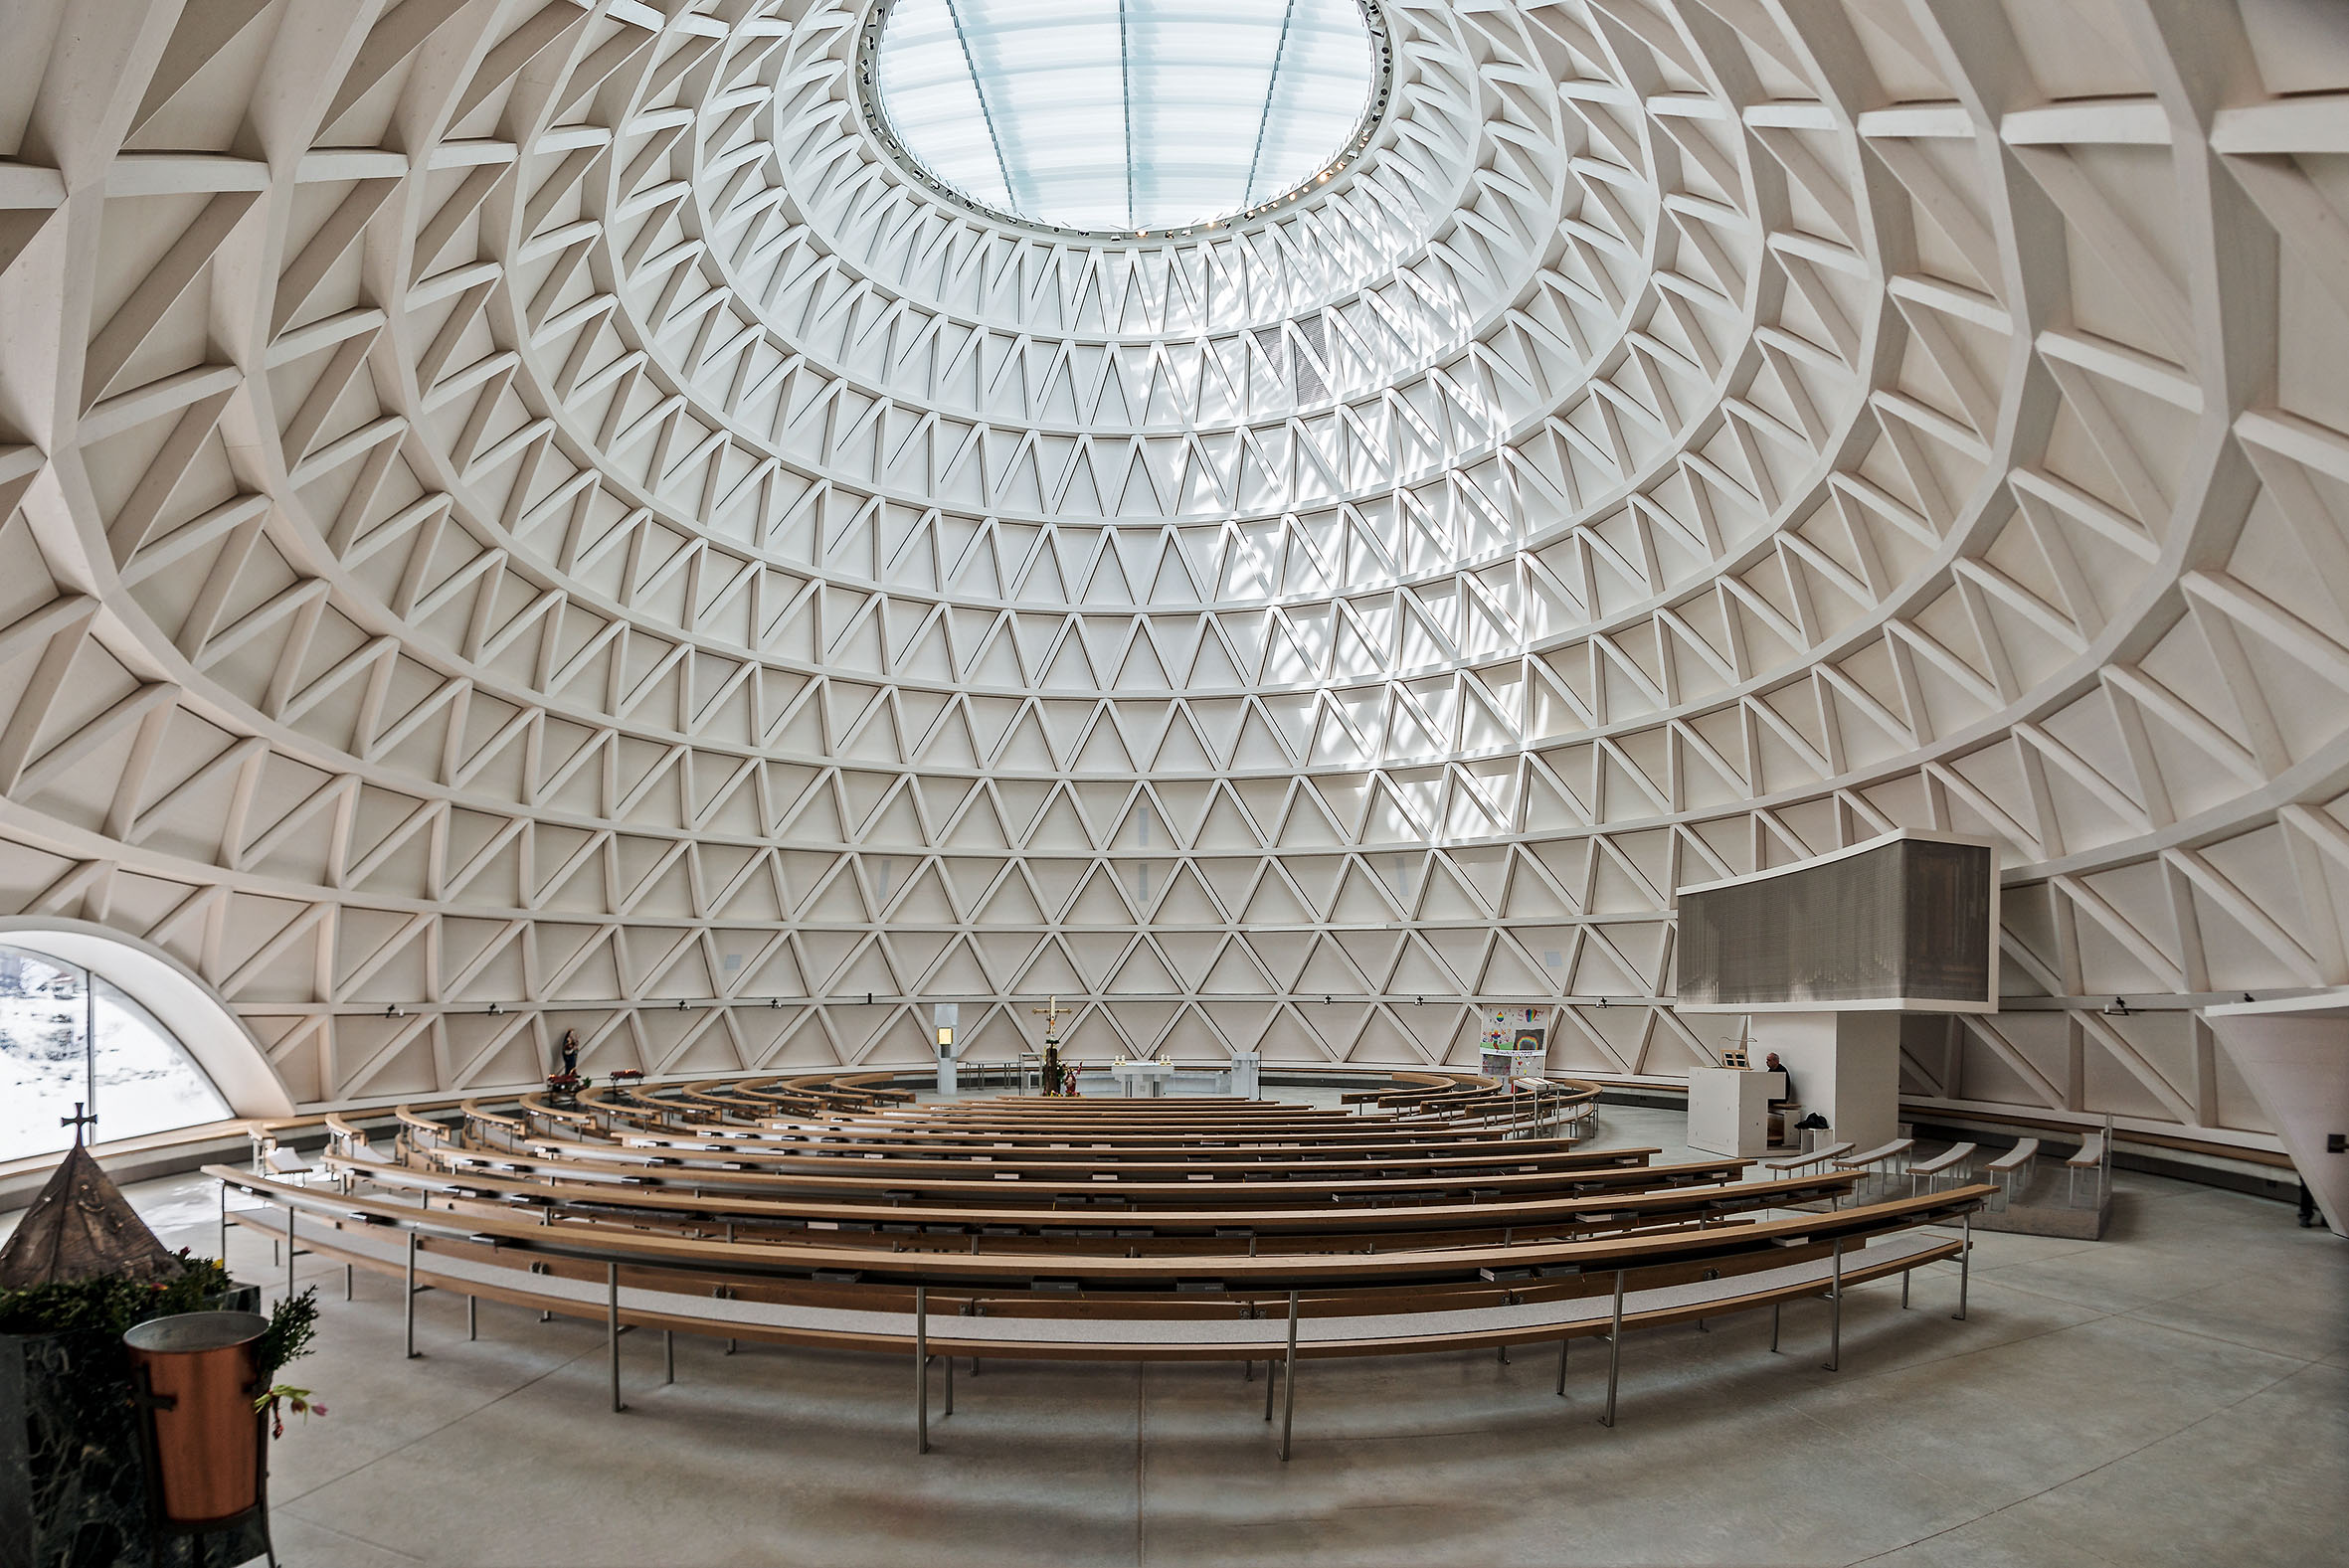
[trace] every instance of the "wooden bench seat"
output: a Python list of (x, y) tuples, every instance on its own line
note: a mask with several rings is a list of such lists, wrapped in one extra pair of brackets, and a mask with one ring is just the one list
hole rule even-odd
[(1193, 1205), (1216, 1187), (1243, 1188), (1260, 1202), (1322, 1204), (1344, 1197), (1395, 1198), (1426, 1191), (1489, 1192), (1499, 1197), (1546, 1192), (1594, 1192), (1672, 1182), (1695, 1185), (1737, 1179), (1749, 1162), (1731, 1157), (1663, 1166), (1594, 1166), (1446, 1176), (1417, 1172), (1394, 1177), (1379, 1175), (1287, 1177), (1275, 1166), (1244, 1174), (1140, 1180), (1110, 1172), (1068, 1173), (982, 1172), (963, 1167), (947, 1177), (892, 1169), (865, 1174), (686, 1164), (668, 1157), (609, 1158), (526, 1156), (503, 1152), (433, 1148), (423, 1156), (440, 1168), (554, 1175), (568, 1181), (757, 1193), (829, 1192), (903, 1193), (906, 1207), (989, 1194), (992, 1200), (1048, 1203), (1063, 1195), (1102, 1193), (1139, 1212), (1153, 1207)]
[[(775, 1097), (720, 1088), (685, 1096), (613, 1090), (577, 1112), (524, 1095), (514, 1113), (466, 1102), (463, 1132), (404, 1118), (411, 1157), (396, 1165), (362, 1157), (346, 1137), (322, 1159), (335, 1188), (218, 1166), (224, 1218), (272, 1237), (289, 1273), (304, 1252), (402, 1278), (412, 1354), (418, 1287), (464, 1295), (470, 1333), (482, 1300), (605, 1319), (616, 1408), (623, 1323), (685, 1333), (912, 1354), (920, 1371), (916, 1429), (926, 1437), (932, 1367), (962, 1355), (1057, 1359), (1281, 1361), (1292, 1405), (1299, 1359), (1559, 1342), (1561, 1393), (1570, 1339), (1597, 1335), (1609, 1344), (1609, 1422), (1624, 1330), (1768, 1306), (1796, 1299), (1828, 1297), (1831, 1346), (1839, 1344), (1844, 1289), (1897, 1273), (1947, 1257), (1966, 1258), (1964, 1241), (1919, 1234), (1922, 1225), (1964, 1224), (1992, 1189), (1974, 1185), (1841, 1206), (1859, 1176), (1830, 1149), (1744, 1181), (1751, 1162), (1731, 1157), (1654, 1164), (1655, 1148), (1587, 1152), (1494, 1110), (1507, 1085), (1433, 1073), (1413, 1097), (1473, 1109), (1450, 1123), (1240, 1102), (1105, 1107), (1019, 1099), (955, 1107), (880, 1105), (770, 1117)], [(231, 1215), (232, 1195), (262, 1207)]]
[[(1227, 1305), (1174, 1313), (1172, 1303), (1134, 1304), (1133, 1311), (1073, 1313), (977, 1295), (925, 1292), (925, 1302), (952, 1309), (926, 1313), (930, 1353), (1012, 1358), (1130, 1360), (1259, 1360), (1285, 1352), (1287, 1315), (1245, 1316)], [(1409, 1353), (1541, 1342), (1605, 1331), (1612, 1324), (1613, 1291), (1598, 1285), (1581, 1295), (1411, 1311), (1362, 1312), (1326, 1298), (1299, 1311), (1298, 1351), (1301, 1358)], [(663, 1289), (657, 1278), (630, 1271), (619, 1282), (621, 1321), (779, 1343), (905, 1353), (915, 1336), (911, 1311), (804, 1305)], [(430, 1242), (420, 1251), (417, 1282), (578, 1316), (604, 1317), (611, 1293), (607, 1281), (552, 1271), (537, 1273)], [(1764, 1270), (1625, 1292), (1625, 1327), (1687, 1321), (1780, 1299), (1817, 1295), (1831, 1284), (1833, 1265), (1814, 1259)], [(1907, 1267), (1958, 1256), (1957, 1240), (1910, 1231), (1871, 1238), (1845, 1250), (1846, 1287)], [(405, 1272), (405, 1244), (386, 1226), (301, 1227), (303, 1246), (381, 1272)]]
[(753, 1138), (633, 1133), (606, 1140), (529, 1136), (518, 1148), (547, 1155), (624, 1159), (661, 1157), (684, 1163), (717, 1163), (755, 1168), (869, 1168), (874, 1161), (899, 1169), (967, 1172), (974, 1164), (1032, 1171), (1099, 1169), (1137, 1175), (1151, 1172), (1277, 1168), (1338, 1174), (1372, 1169), (1435, 1170), (1580, 1168), (1643, 1163), (1661, 1150), (1651, 1146), (1594, 1151), (1515, 1142), (1497, 1145), (1491, 1140), (1444, 1147), (1379, 1144), (1347, 1147), (1182, 1143), (1136, 1148), (1087, 1142), (1053, 1146), (912, 1143), (882, 1147), (824, 1142), (776, 1142)]
[[(914, 1257), (863, 1260), (835, 1256), (832, 1269), (808, 1270), (818, 1250), (686, 1242), (638, 1233), (538, 1226), (331, 1194), (217, 1166), (207, 1169), (225, 1185), (284, 1209), (286, 1244), (401, 1278), (410, 1356), (419, 1285), (466, 1296), (469, 1333), (481, 1298), (606, 1320), (612, 1407), (623, 1409), (621, 1331), (624, 1323), (661, 1329), (670, 1380), (675, 1332), (911, 1354), (917, 1367), (916, 1446), (927, 1451), (933, 1362), (946, 1357), (951, 1414), (953, 1356), (1127, 1360), (1260, 1360), (1286, 1371), (1281, 1453), (1286, 1458), (1300, 1358), (1415, 1353), (1559, 1341), (1558, 1391), (1563, 1394), (1571, 1339), (1602, 1336), (1609, 1346), (1605, 1424), (1613, 1425), (1623, 1331), (1771, 1306), (1774, 1349), (1782, 1304), (1824, 1294), (1830, 1303), (1830, 1369), (1839, 1366), (1843, 1295), (1856, 1284), (1897, 1273), (1905, 1281), (1914, 1267), (1954, 1256), (1960, 1263), (1958, 1317), (1965, 1315), (1966, 1241), (1915, 1233), (1917, 1225), (1968, 1217), (1987, 1187), (1755, 1224), (1588, 1242), (1346, 1257), (1223, 1259), (1215, 1267), (1257, 1293), (1242, 1305), (1179, 1299), (1193, 1260)], [(1080, 1292), (1125, 1288), (1124, 1311), (1078, 1298), (1070, 1314), (999, 1302), (1001, 1279), (1018, 1262), (1042, 1285), (1048, 1272), (1073, 1269)], [(833, 1279), (860, 1293), (821, 1304), (727, 1288), (723, 1276), (757, 1287), (780, 1271), (821, 1291)], [(1526, 1282), (1462, 1300), (1462, 1265), (1481, 1259)], [(1286, 1312), (1266, 1314), (1262, 1292), (1287, 1287)], [(1133, 1288), (1177, 1293), (1174, 1303), (1147, 1304)]]
[(1776, 1173), (1793, 1173), (1812, 1166), (1835, 1161), (1850, 1152), (1855, 1145), (1850, 1141), (1845, 1140), (1825, 1144), (1811, 1150), (1791, 1156), (1762, 1161), (1762, 1169)]
[[(1693, 1227), (1656, 1237), (1568, 1242), (1536, 1242), (1496, 1248), (1412, 1249), (1357, 1255), (1223, 1259), (1219, 1268), (1234, 1280), (1277, 1281), (1288, 1289), (1474, 1278), (1482, 1266), (1619, 1268), (1622, 1259), (1648, 1256), (1706, 1260), (1776, 1245), (1783, 1238), (1865, 1235), (1969, 1213), (1991, 1192), (1988, 1187), (1968, 1187), (1815, 1214), (1799, 1214), (1732, 1227)], [(706, 1267), (716, 1263), (742, 1274), (801, 1276), (832, 1268), (873, 1271), (886, 1278), (920, 1278), (933, 1285), (988, 1282), (1061, 1272), (1066, 1262), (1056, 1259), (1028, 1269), (1016, 1255), (975, 1256), (951, 1251), (893, 1255), (886, 1262), (859, 1251), (809, 1244), (787, 1246), (699, 1242), (637, 1231), (599, 1230), (578, 1244), (592, 1243), (597, 1254), (651, 1267)], [(576, 1251), (568, 1230), (521, 1217), (447, 1216), (398, 1200), (312, 1189), (221, 1165), (204, 1169), (233, 1188), (293, 1208), (361, 1222), (466, 1235), (523, 1251)], [(1087, 1260), (1082, 1271), (1088, 1290), (1169, 1289), (1192, 1267), (1180, 1259), (1104, 1257)]]
[(2084, 1170), (2094, 1174), (2093, 1197), (2099, 1203), (2102, 1199), (2103, 1169), (2106, 1152), (2106, 1137), (2100, 1132), (2087, 1135), (2078, 1149), (2065, 1160), (2068, 1173), (2068, 1202), (2077, 1204), (2078, 1176)]
[(2040, 1140), (2034, 1137), (2022, 1139), (2009, 1149), (1986, 1164), (1984, 1173), (1996, 1179), (2001, 1191), (2001, 1204), (2012, 1204), (2017, 1182), (2027, 1191), (2032, 1182)]
[(871, 1202), (773, 1199), (633, 1190), (594, 1192), (516, 1177), (352, 1167), (331, 1159), (328, 1163), (380, 1188), (451, 1195), (495, 1195), (601, 1212), (695, 1217), (707, 1224), (911, 1223), (981, 1234), (995, 1231), (1034, 1235), (1090, 1229), (1113, 1217), (1120, 1232), (1156, 1238), (1236, 1232), (1227, 1251), (1253, 1252), (1258, 1238), (1288, 1234), (1323, 1237), (1398, 1234), (1423, 1229), (1526, 1230), (1551, 1224), (1591, 1224), (1601, 1215), (1622, 1223), (1687, 1214), (1726, 1215), (1838, 1197), (1850, 1190), (1855, 1177), (1839, 1174), (1605, 1194), (1424, 1205), (1255, 1207), (1252, 1193), (1235, 1193), (1229, 1203), (1195, 1209), (1090, 1212), (1033, 1207), (942, 1206), (911, 1209)]
[(1914, 1138), (1898, 1137), (1888, 1142), (1858, 1153), (1840, 1156), (1832, 1161), (1836, 1168), (1855, 1171), (1873, 1170), (1882, 1178), (1888, 1178), (1888, 1172), (1876, 1169), (1881, 1166), (1889, 1167), (1893, 1162), (1905, 1156), (1914, 1147)]
[[(1328, 1124), (1208, 1125), (1122, 1130), (1109, 1125), (1016, 1129), (957, 1124), (929, 1126), (899, 1122), (884, 1124), (829, 1123), (813, 1125), (771, 1119), (756, 1129), (724, 1130), (750, 1135), (790, 1136), (843, 1145), (902, 1146), (972, 1144), (1041, 1147), (1095, 1140), (1131, 1148), (1189, 1146), (1204, 1140), (1263, 1146), (1325, 1147), (1423, 1146), (1494, 1146), (1493, 1137), (1448, 1127), (1400, 1128), (1355, 1120)], [(1525, 1143), (1571, 1146), (1575, 1139), (1527, 1138)]]
[(1911, 1162), (1907, 1168), (1912, 1190), (1920, 1177), (1928, 1186), (1933, 1186), (1945, 1175), (1961, 1181), (1970, 1178), (1977, 1144), (1969, 1141), (1955, 1144), (1939, 1154), (1924, 1160)]

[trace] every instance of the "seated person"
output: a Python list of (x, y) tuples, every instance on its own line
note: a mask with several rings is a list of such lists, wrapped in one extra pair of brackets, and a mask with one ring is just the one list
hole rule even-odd
[(1779, 1074), (1783, 1082), (1783, 1089), (1767, 1103), (1768, 1136), (1773, 1146), (1780, 1146), (1793, 1141), (1790, 1131), (1785, 1125), (1787, 1114), (1798, 1107), (1791, 1074), (1784, 1066), (1776, 1052), (1769, 1052), (1766, 1057), (1764, 1071)]

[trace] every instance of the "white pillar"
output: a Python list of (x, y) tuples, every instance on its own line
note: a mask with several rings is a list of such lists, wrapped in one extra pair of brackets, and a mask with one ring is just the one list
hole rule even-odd
[(1251, 1052), (1234, 1053), (1231, 1063), (1231, 1078), (1230, 1093), (1235, 1097), (1252, 1100), (1260, 1098), (1260, 1054)]
[(2226, 1009), (2213, 1008), (2208, 1015), (2220, 1042), (2227, 1049), (2316, 1201), (2328, 1228), (2336, 1234), (2349, 1234), (2349, 1152), (2327, 1151), (2327, 1137), (2349, 1132), (2349, 1016), (2226, 1016)]
[(951, 1096), (958, 1092), (958, 1060), (962, 1045), (953, 1033), (959, 1021), (959, 1005), (951, 1003), (935, 1004), (933, 1010), (936, 1033), (937, 1072), (936, 1089), (941, 1096)]
[(1751, 1018), (1752, 1066), (1763, 1068), (1768, 1052), (1778, 1052), (1804, 1116), (1816, 1113), (1826, 1117), (1835, 1139), (1849, 1139), (1863, 1149), (1889, 1141), (1897, 1135), (1900, 1013), (1892, 1011), (1754, 1013)]

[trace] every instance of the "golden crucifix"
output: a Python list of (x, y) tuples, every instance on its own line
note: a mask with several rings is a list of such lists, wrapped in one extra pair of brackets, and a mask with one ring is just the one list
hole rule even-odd
[(1058, 1037), (1058, 1018), (1074, 1014), (1074, 1009), (1058, 1009), (1056, 995), (1048, 997), (1048, 1006), (1042, 1009), (1031, 1009), (1031, 1013), (1044, 1016), (1046, 1020), (1046, 1043), (1056, 1042)]

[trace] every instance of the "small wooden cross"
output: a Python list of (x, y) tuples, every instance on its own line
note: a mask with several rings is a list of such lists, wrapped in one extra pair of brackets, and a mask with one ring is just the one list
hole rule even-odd
[(93, 1125), (98, 1119), (93, 1115), (84, 1115), (84, 1102), (75, 1102), (75, 1116), (68, 1118), (60, 1119), (60, 1126), (72, 1126), (75, 1130), (75, 1141), (78, 1146), (84, 1142), (84, 1129), (90, 1125)]

